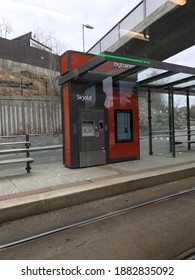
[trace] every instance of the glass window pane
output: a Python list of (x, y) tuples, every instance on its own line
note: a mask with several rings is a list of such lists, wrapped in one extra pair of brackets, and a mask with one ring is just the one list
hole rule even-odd
[(102, 52), (106, 50), (110, 47), (116, 42), (117, 42), (119, 38), (119, 34), (118, 25), (110, 31), (101, 41), (101, 52)]
[[(141, 5), (139, 6), (134, 10), (126, 17), (120, 22), (120, 37), (124, 36), (125, 34), (126, 33), (127, 33), (140, 23), (144, 18), (143, 11), (143, 4), (139, 4)], [(135, 29), (134, 31), (136, 31)]]
[(100, 48), (101, 45), (99, 41), (98, 43), (91, 48), (88, 52), (94, 54), (99, 54), (101, 51), (101, 46)]
[(181, 80), (182, 79), (193, 76), (194, 75), (182, 73), (178, 73), (178, 74), (173, 75), (169, 77), (162, 79), (159, 80), (151, 83), (149, 84), (153, 85), (162, 85), (170, 83)]
[(177, 84), (179, 85), (174, 86), (174, 88), (180, 88), (184, 87), (193, 86), (194, 85), (195, 87), (195, 80), (192, 80), (194, 81), (190, 81), (185, 83)]
[(154, 77), (157, 75), (167, 72), (167, 70), (164, 70), (152, 68), (148, 68), (147, 70), (144, 70), (139, 73), (138, 74), (138, 82), (141, 82), (143, 80)]

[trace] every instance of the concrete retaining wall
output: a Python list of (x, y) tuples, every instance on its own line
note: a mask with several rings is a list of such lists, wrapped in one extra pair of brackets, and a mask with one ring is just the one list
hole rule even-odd
[[(10, 71), (14, 72), (19, 73), (22, 71), (27, 71), (32, 73), (38, 76), (48, 76), (49, 78), (51, 70), (46, 68), (41, 67), (32, 65), (25, 63), (14, 61), (6, 59), (0, 58), (0, 69), (8, 71)], [(60, 75), (60, 73), (59, 71), (55, 71), (55, 75), (58, 76)]]

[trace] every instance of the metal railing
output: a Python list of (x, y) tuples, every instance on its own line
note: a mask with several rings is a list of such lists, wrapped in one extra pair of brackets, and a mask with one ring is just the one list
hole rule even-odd
[(150, 156), (151, 154), (152, 156), (154, 147), (152, 147), (156, 144), (155, 142), (157, 141), (157, 147), (158, 151), (160, 148), (159, 146), (160, 142), (158, 141), (160, 141), (165, 144), (166, 141), (168, 145), (167, 147), (167, 149), (169, 145), (169, 152), (172, 153), (173, 157), (175, 157), (176, 153), (175, 146), (182, 144), (187, 145), (187, 149), (188, 151), (191, 150), (191, 144), (194, 144), (195, 142), (195, 138), (192, 136), (195, 136), (195, 130), (193, 129), (189, 129), (191, 130), (177, 130), (173, 131), (169, 130), (153, 131), (152, 132), (149, 136), (150, 146)]
[[(12, 148), (16, 145), (14, 144), (23, 144), (28, 142), (24, 139), (27, 139), (28, 136), (28, 140), (30, 144), (31, 137), (36, 136), (46, 136), (43, 134), (44, 135), (34, 134), (31, 134), (27, 135), (20, 135), (4, 136), (0, 136), (0, 153), (1, 151), (1, 147), (8, 145)], [(31, 140), (31, 144), (28, 148), (30, 152), (42, 151), (51, 150), (62, 149), (63, 147), (63, 145), (61, 144), (45, 145), (37, 146), (38, 145), (34, 143), (32, 147), (32, 142)], [(9, 139), (12, 139), (12, 142), (10, 143)]]
[(167, 2), (169, 2), (169, 0), (143, 0), (136, 6), (124, 17), (109, 31), (94, 45), (87, 51), (90, 53), (100, 53), (106, 50), (110, 47), (131, 30), (132, 30), (137, 26), (147, 17), (155, 11), (160, 7)]

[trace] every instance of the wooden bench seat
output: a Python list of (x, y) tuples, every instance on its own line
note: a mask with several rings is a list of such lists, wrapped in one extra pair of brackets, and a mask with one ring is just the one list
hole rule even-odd
[(18, 148), (16, 149), (10, 149), (4, 150), (0, 150), (0, 154), (10, 154), (17, 153), (15, 154), (19, 153), (22, 153), (27, 151), (29, 149), (24, 148), (20, 148), (22, 149)]

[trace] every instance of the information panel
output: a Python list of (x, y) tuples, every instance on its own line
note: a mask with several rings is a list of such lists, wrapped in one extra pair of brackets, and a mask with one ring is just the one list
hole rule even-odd
[(132, 120), (132, 111), (130, 110), (116, 110), (115, 113), (115, 122), (116, 132), (115, 130), (116, 136), (116, 142), (128, 142), (133, 141), (133, 137)]

